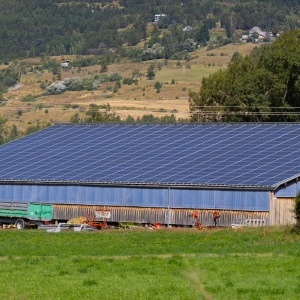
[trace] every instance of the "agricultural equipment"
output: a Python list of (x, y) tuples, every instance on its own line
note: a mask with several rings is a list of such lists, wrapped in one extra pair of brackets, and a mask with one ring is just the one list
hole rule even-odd
[(0, 202), (0, 224), (9, 224), (14, 223), (17, 229), (24, 229), (31, 226), (36, 227), (41, 224), (52, 219), (52, 205), (44, 203), (32, 203), (10, 202)]
[[(96, 210), (86, 215), (86, 223), (91, 226), (96, 227), (94, 228), (100, 229), (107, 226), (107, 221), (106, 223), (107, 218), (110, 218), (111, 214), (111, 212), (107, 210)], [(100, 221), (100, 219), (103, 219), (103, 221)]]

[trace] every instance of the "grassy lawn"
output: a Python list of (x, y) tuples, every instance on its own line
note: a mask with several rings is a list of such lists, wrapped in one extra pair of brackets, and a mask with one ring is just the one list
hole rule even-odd
[(34, 230), (19, 231), (13, 230), (0, 230), (0, 275), (0, 299), (300, 299), (300, 235), (291, 234), (289, 228), (264, 228), (246, 228), (236, 231), (226, 229), (202, 231), (187, 229), (163, 229), (155, 231), (146, 230), (116, 230), (93, 232), (73, 232), (51, 233)]

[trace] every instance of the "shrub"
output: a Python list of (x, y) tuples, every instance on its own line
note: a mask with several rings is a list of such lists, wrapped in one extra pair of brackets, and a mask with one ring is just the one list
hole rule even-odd
[(41, 89), (44, 90), (48, 87), (47, 86), (46, 83), (41, 83), (40, 86)]
[(296, 196), (295, 202), (295, 206), (294, 211), (296, 220), (296, 224), (295, 226), (298, 232), (300, 233), (300, 191), (299, 191)]
[(86, 90), (94, 90), (98, 89), (98, 86), (102, 78), (98, 77), (97, 76), (98, 80), (92, 77), (86, 77), (82, 79), (81, 78), (73, 77), (69, 77), (64, 79), (64, 81), (61, 81), (57, 83), (52, 83), (47, 89), (47, 93), (50, 94), (58, 94), (62, 93), (67, 90), (73, 91)]
[(159, 93), (162, 87), (162, 86), (161, 82), (157, 81), (156, 81), (154, 85), (155, 90), (156, 88), (157, 93)]
[(64, 79), (63, 83), (66, 87), (67, 90), (76, 91), (82, 90), (83, 88), (83, 80), (79, 78), (75, 77), (67, 77), (69, 78), (65, 78), (65, 81)]
[(113, 73), (109, 75), (109, 81), (115, 82), (116, 81), (120, 81), (122, 80), (122, 76), (118, 73)]
[(32, 94), (28, 94), (26, 95), (22, 98), (21, 102), (31, 102), (35, 100), (35, 96), (32, 95)]
[(57, 83), (52, 83), (49, 87), (48, 85), (47, 92), (49, 94), (60, 94), (64, 92), (67, 88), (65, 84), (63, 82), (59, 82)]
[(123, 84), (132, 85), (133, 83), (137, 83), (137, 80), (131, 77), (127, 77), (129, 78), (124, 78), (123, 80)]

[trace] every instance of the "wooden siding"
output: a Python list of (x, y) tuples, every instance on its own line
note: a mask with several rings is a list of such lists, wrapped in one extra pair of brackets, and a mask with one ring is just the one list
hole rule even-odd
[(293, 197), (276, 197), (273, 204), (274, 206), (274, 224), (279, 225), (286, 225), (295, 224), (296, 220), (293, 212), (295, 204), (295, 198)]
[[(194, 211), (193, 209), (155, 208), (129, 207), (104, 206), (86, 205), (63, 205), (55, 204), (53, 207), (53, 219), (62, 220), (66, 220), (81, 216), (88, 216), (95, 210), (111, 210), (111, 218), (106, 221), (113, 222), (134, 222), (148, 224), (157, 222), (168, 225), (180, 225), (191, 226), (194, 224), (195, 220), (192, 215)], [(265, 220), (265, 224), (269, 224), (269, 212), (223, 210), (219, 210), (220, 218), (218, 221), (218, 225), (223, 226), (229, 226), (233, 223), (242, 222), (248, 219), (254, 219)], [(198, 209), (200, 223), (205, 226), (213, 225), (213, 221), (212, 216), (213, 210), (204, 210)]]

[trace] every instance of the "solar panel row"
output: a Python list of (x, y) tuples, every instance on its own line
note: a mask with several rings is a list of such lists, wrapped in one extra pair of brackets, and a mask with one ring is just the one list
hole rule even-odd
[(55, 125), (0, 147), (0, 180), (33, 180), (117, 182), (131, 183), (135, 182), (144, 183), (168, 183), (206, 185), (247, 185), (272, 186), (288, 178), (299, 175), (300, 166), (300, 124), (294, 123), (277, 124), (253, 123), (246, 124), (242, 123), (230, 124), (209, 123), (211, 124), (113, 124), (82, 125)]

